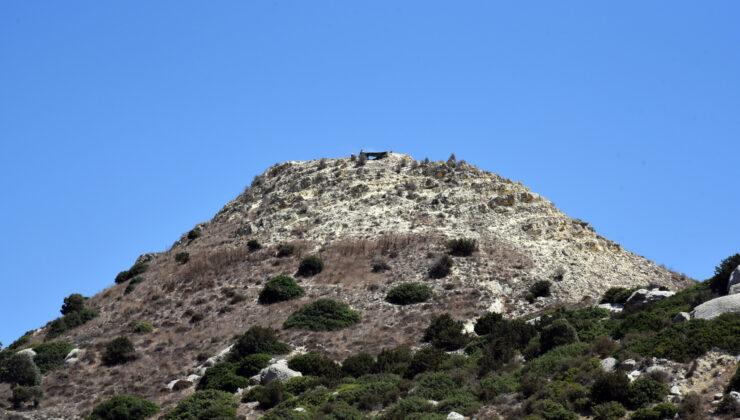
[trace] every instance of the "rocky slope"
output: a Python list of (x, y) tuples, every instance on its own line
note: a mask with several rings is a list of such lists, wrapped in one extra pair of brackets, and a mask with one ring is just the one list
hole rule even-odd
[[(255, 179), (246, 191), (227, 205), (210, 221), (195, 227), (202, 235), (186, 234), (166, 252), (142, 255), (138, 260), (149, 265), (143, 281), (127, 294), (125, 283), (111, 286), (86, 303), (101, 315), (91, 321), (58, 337), (80, 349), (73, 361), (45, 376), (43, 384), (46, 396), (31, 416), (69, 418), (85, 415), (99, 402), (121, 392), (156, 401), (165, 411), (194, 390), (184, 382), (174, 390), (166, 385), (201, 373), (202, 358), (224, 351), (235, 336), (255, 324), (279, 329), (278, 337), (286, 343), (340, 359), (359, 350), (373, 353), (402, 343), (417, 345), (431, 315), (448, 312), (457, 319), (469, 321), (487, 311), (501, 312), (512, 317), (538, 313), (548, 308), (594, 301), (609, 287), (630, 287), (652, 284), (678, 290), (694, 281), (658, 266), (599, 235), (586, 222), (566, 216), (549, 201), (520, 184), (462, 162), (417, 162), (407, 155), (390, 154), (385, 159), (365, 161), (355, 158), (327, 159), (277, 164)], [(281, 330), (282, 323), (296, 308), (321, 296), (345, 302), (362, 315), (361, 326), (332, 332)], [(307, 295), (300, 299), (266, 306), (257, 303), (257, 296), (266, 279), (282, 274), (294, 275), (301, 257), (317, 254), (324, 262), (324, 270), (316, 276), (299, 280)], [(444, 252), (447, 239), (470, 238), (477, 240), (479, 251), (467, 258), (455, 258), (452, 273), (443, 279), (428, 279), (429, 268)], [(391, 287), (407, 281), (425, 282), (434, 293), (427, 303), (405, 307), (391, 305), (383, 299)], [(130, 336), (140, 357), (135, 361), (113, 368), (101, 365), (99, 356), (106, 342), (120, 335)], [(530, 286), (540, 280), (553, 281), (552, 296), (529, 302), (524, 298)], [(132, 333), (133, 327), (144, 321), (156, 327), (151, 333)], [(49, 327), (28, 334), (31, 344), (43, 341)], [(281, 258), (276, 255), (280, 244), (291, 244), (294, 252)], [(377, 262), (387, 263), (392, 269), (375, 274), (370, 267)], [(191, 260), (184, 264), (175, 261), (175, 254), (188, 252)], [(257, 240), (263, 247), (250, 252), (248, 241)], [(10, 389), (3, 384), (0, 393), (7, 398)]]

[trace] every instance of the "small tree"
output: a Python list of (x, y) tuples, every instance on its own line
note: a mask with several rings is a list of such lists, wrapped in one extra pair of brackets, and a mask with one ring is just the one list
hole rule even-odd
[(431, 323), (424, 331), (423, 341), (429, 342), (434, 346), (449, 351), (453, 351), (463, 347), (468, 342), (468, 336), (462, 332), (463, 328), (463, 323), (459, 321), (455, 321), (447, 312), (432, 319)]
[(260, 353), (267, 354), (283, 354), (287, 353), (291, 350), (288, 345), (278, 340), (273, 329), (256, 325), (251, 327), (243, 334), (238, 337), (228, 358), (233, 361), (238, 361), (247, 356)]
[(716, 266), (714, 276), (709, 281), (711, 289), (716, 293), (724, 295), (728, 293), (727, 287), (730, 276), (734, 269), (740, 265), (740, 252), (728, 257), (721, 261), (720, 265)]
[(106, 346), (102, 358), (103, 363), (110, 366), (129, 362), (138, 358), (138, 356), (132, 342), (126, 336), (121, 336), (109, 342)]
[(531, 286), (529, 290), (531, 294), (534, 298), (541, 297), (545, 297), (550, 296), (550, 292), (551, 282), (546, 280), (542, 280), (535, 283)]
[(0, 376), (3, 382), (10, 383), (11, 385), (32, 386), (40, 385), (41, 381), (41, 374), (39, 369), (28, 354), (23, 353), (21, 354), (16, 353), (9, 357), (3, 364)]
[(323, 263), (321, 259), (315, 256), (307, 256), (300, 262), (298, 270), (298, 275), (303, 276), (311, 276), (315, 275), (319, 273), (323, 270)]
[(80, 294), (75, 293), (70, 295), (64, 299), (64, 303), (61, 308), (60, 312), (64, 315), (74, 312), (78, 312), (82, 311), (85, 307), (85, 298)]

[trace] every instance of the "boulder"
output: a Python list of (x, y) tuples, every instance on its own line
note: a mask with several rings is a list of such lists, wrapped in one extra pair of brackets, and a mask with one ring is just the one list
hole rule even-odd
[(17, 354), (22, 354), (26, 355), (32, 359), (35, 357), (37, 353), (33, 350), (29, 348), (25, 349), (24, 349), (17, 352)]
[(616, 359), (612, 357), (608, 357), (600, 361), (601, 366), (604, 371), (608, 372), (612, 372), (615, 370), (617, 361)]
[(676, 385), (675, 385), (670, 388), (670, 394), (673, 395), (680, 395), (682, 394), (680, 386)]
[(464, 420), (465, 417), (463, 415), (453, 411), (454, 412), (450, 412), (447, 417), (447, 420)]
[(263, 386), (274, 380), (284, 382), (294, 377), (302, 376), (302, 374), (289, 368), (286, 360), (280, 360), (275, 363), (263, 369), (259, 372), (260, 382)]
[(676, 292), (668, 291), (664, 291), (656, 289), (651, 290), (643, 289), (638, 289), (637, 291), (633, 292), (627, 300), (625, 304), (626, 306), (630, 305), (632, 306), (641, 305), (655, 301), (664, 299), (668, 297), (673, 296)]
[(599, 304), (598, 307), (603, 309), (607, 309), (610, 313), (618, 313), (623, 311), (624, 307), (623, 305), (610, 303), (605, 303), (603, 304)]
[(740, 312), (740, 294), (734, 294), (713, 299), (695, 307), (691, 313), (691, 317), (697, 319), (705, 319), (710, 320), (724, 313), (731, 312), (735, 313)]
[(731, 391), (729, 394), (730, 397), (736, 399), (734, 400), (738, 403), (740, 403), (740, 392), (736, 391)]
[(689, 313), (685, 312), (680, 312), (674, 316), (672, 320), (675, 323), (687, 322), (691, 319), (691, 315)]
[(727, 288), (730, 295), (740, 293), (740, 266), (739, 264), (731, 274), (729, 279)]

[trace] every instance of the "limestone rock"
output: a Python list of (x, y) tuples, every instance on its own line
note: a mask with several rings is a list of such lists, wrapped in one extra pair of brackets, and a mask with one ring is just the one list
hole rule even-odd
[(728, 283), (728, 294), (733, 295), (731, 294), (736, 294), (740, 293), (740, 266), (739, 264), (731, 274)]
[(450, 412), (447, 417), (447, 420), (464, 420), (465, 417), (462, 415), (458, 413), (453, 411), (454, 412)]
[(638, 289), (637, 291), (633, 292), (627, 300), (625, 305), (642, 305), (651, 302), (664, 299), (668, 297), (673, 296), (676, 292), (668, 291), (663, 291), (655, 289), (651, 290), (643, 289)]
[(24, 349), (17, 352), (17, 354), (22, 354), (26, 355), (31, 358), (33, 358), (35, 357), (37, 353), (33, 350), (29, 348), (25, 349)]
[(302, 376), (302, 374), (289, 368), (286, 360), (280, 360), (275, 363), (261, 370), (259, 374), (260, 378), (260, 384), (265, 385), (274, 380), (277, 380), (281, 382), (284, 382), (294, 377)]
[(603, 304), (599, 304), (598, 307), (603, 309), (607, 309), (610, 313), (618, 313), (623, 311), (624, 307), (623, 305), (610, 303), (605, 303)]
[(695, 307), (691, 314), (692, 318), (699, 319), (712, 319), (724, 313), (731, 312), (735, 313), (740, 312), (740, 294), (734, 294), (713, 299)]
[(615, 370), (617, 361), (616, 359), (612, 357), (608, 357), (600, 361), (601, 366), (604, 371), (608, 372), (612, 372)]
[(682, 394), (681, 389), (679, 386), (675, 385), (670, 388), (670, 394), (673, 395), (678, 395), (680, 396)]
[(685, 312), (680, 312), (674, 316), (672, 320), (675, 323), (687, 322), (691, 319), (691, 315), (689, 313)]
[(736, 391), (731, 391), (729, 394), (730, 397), (734, 398), (736, 402), (740, 403), (740, 392)]

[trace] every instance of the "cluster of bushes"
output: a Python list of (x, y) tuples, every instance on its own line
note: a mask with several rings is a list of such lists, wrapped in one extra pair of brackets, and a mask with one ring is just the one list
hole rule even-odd
[(258, 301), (263, 304), (268, 304), (300, 298), (305, 295), (304, 290), (297, 284), (293, 278), (285, 275), (280, 275), (269, 280), (265, 285), (263, 289), (259, 294)]
[(46, 338), (48, 340), (52, 339), (60, 335), (69, 330), (79, 326), (93, 319), (98, 316), (97, 312), (85, 307), (86, 298), (79, 294), (72, 294), (65, 299), (61, 309), (62, 316), (50, 322), (48, 326)]
[(290, 315), (283, 324), (283, 328), (292, 328), (307, 329), (313, 331), (331, 331), (343, 328), (360, 322), (361, 318), (359, 314), (353, 310), (346, 304), (329, 299), (324, 298), (315, 301), (302, 307)]
[(160, 407), (153, 402), (126, 395), (117, 395), (97, 405), (85, 420), (116, 420), (120, 419), (135, 420), (143, 420), (154, 416), (160, 411)]
[(116, 284), (124, 283), (125, 282), (142, 274), (148, 270), (148, 264), (141, 262), (137, 262), (128, 270), (122, 271), (116, 276), (115, 281)]

